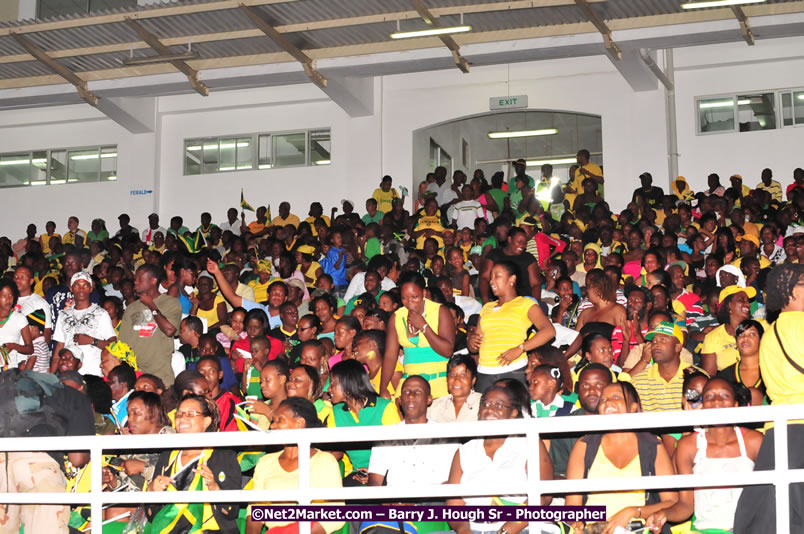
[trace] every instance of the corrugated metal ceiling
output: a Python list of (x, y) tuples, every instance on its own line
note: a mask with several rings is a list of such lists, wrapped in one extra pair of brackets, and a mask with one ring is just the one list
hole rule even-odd
[[(26, 37), (46, 52), (88, 48), (78, 56), (58, 59), (62, 64), (77, 72), (118, 68), (131, 52), (127, 50), (90, 54), (92, 47), (113, 46), (123, 49), (127, 43), (140, 43), (140, 38), (125, 21), (25, 33)], [(296, 0), (254, 7), (274, 26), (293, 25), (414, 10), (409, 0)], [(183, 43), (170, 48), (178, 53), (186, 51), (185, 37), (200, 36), (256, 29), (252, 21), (240, 9), (228, 9), (137, 19), (140, 24), (159, 39), (171, 39)], [(462, 18), (477, 33), (587, 22), (581, 10), (575, 5), (516, 9), (467, 14)], [(299, 48), (307, 50), (388, 42), (390, 33), (397, 30), (397, 21), (365, 23), (288, 33), (286, 37)], [(203, 59), (221, 58), (278, 52), (282, 49), (268, 38), (260, 35), (238, 39), (226, 39), (224, 34), (222, 39), (192, 44), (193, 50)], [(609, 0), (590, 4), (605, 20), (620, 19), (679, 13), (681, 0)], [(36, 61), (24, 60), (12, 63), (0, 63), (0, 79), (35, 76), (51, 73)], [(209, 4), (220, 0), (187, 0), (182, 2), (154, 4), (137, 8), (111, 10), (93, 13), (94, 16), (115, 15), (120, 16), (135, 12), (147, 12), (169, 7)], [(501, 0), (424, 0), (429, 8), (439, 8), (467, 5), (507, 3)], [(0, 36), (0, 57), (27, 53), (11, 35)], [(81, 16), (64, 16), (42, 21), (28, 21), (0, 24), (0, 28), (24, 27), (43, 22), (79, 20)], [(412, 29), (423, 25), (420, 18), (399, 22), (402, 29)], [(442, 25), (456, 24), (461, 20), (459, 15), (442, 16)], [(139, 44), (134, 54), (141, 56), (155, 53)], [(787, 3), (795, 0), (768, 0), (768, 3)]]

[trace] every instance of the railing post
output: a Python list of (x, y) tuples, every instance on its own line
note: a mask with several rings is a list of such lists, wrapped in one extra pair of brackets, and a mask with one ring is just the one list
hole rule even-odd
[(777, 534), (789, 534), (790, 526), (789, 504), (790, 486), (789, 461), (788, 456), (788, 419), (783, 416), (779, 416), (774, 421), (774, 447), (775, 469), (776, 519), (776, 530)]
[[(528, 468), (527, 470), (528, 492), (527, 496), (529, 505), (538, 506), (541, 504), (540, 477), (540, 436), (538, 429), (538, 419), (533, 417), (529, 422), (526, 433), (526, 439), (528, 454), (527, 464)], [(529, 522), (529, 532), (533, 533), (540, 532), (536, 522)]]
[[(298, 463), (299, 481), (299, 498), (298, 505), (310, 505), (311, 501), (309, 492), (310, 488), (310, 463), (311, 443), (308, 441), (301, 441), (298, 443), (299, 455)], [(299, 534), (310, 534), (312, 525), (311, 522), (300, 522), (299, 527)]]
[(91, 517), (91, 530), (92, 534), (102, 534), (103, 528), (103, 510), (102, 473), (103, 465), (102, 448), (94, 444), (96, 441), (89, 440), (93, 443), (90, 449), (90, 463), (91, 469), (90, 473), (91, 479), (90, 497)]

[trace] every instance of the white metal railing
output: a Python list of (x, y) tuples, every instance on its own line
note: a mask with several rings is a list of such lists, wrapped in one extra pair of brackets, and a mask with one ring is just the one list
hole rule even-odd
[[(87, 493), (6, 493), (0, 499), (8, 504), (58, 503), (91, 505), (92, 534), (100, 534), (103, 503), (123, 504), (192, 502), (237, 502), (242, 503), (295, 501), (308, 505), (314, 500), (380, 500), (397, 501), (405, 498), (508, 495), (527, 494), (530, 503), (539, 504), (540, 495), (641, 489), (650, 490), (696, 487), (741, 486), (772, 484), (776, 486), (776, 520), (778, 534), (789, 534), (789, 484), (804, 481), (804, 469), (788, 469), (787, 421), (804, 417), (804, 405), (773, 406), (599, 416), (526, 419), (440, 424), (286, 430), (268, 433), (243, 432), (127, 436), (80, 436), (57, 438), (0, 438), (0, 451), (91, 451), (91, 491)], [(539, 481), (538, 468), (531, 467), (526, 484), (512, 484), (507, 482), (485, 483), (481, 487), (468, 485), (400, 486), (333, 488), (309, 488), (309, 452), (312, 445), (337, 443), (432, 438), (458, 438), (509, 435), (524, 435), (528, 440), (528, 465), (539, 466), (537, 439), (558, 433), (581, 433), (622, 430), (685, 428), (696, 426), (767, 422), (775, 423), (775, 470), (739, 474), (739, 479), (730, 473), (640, 477), (613, 479)], [(218, 447), (254, 447), (298, 444), (300, 481), (298, 490), (223, 490), (215, 492), (102, 492), (102, 453), (115, 451)], [(309, 532), (310, 523), (301, 523), (301, 533)]]

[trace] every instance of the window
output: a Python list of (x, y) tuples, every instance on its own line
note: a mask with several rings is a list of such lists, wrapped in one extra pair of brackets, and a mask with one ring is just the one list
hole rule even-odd
[(751, 131), (776, 129), (776, 101), (775, 94), (771, 92), (742, 95), (737, 96), (739, 131)]
[(434, 169), (435, 167), (442, 166), (446, 168), (448, 176), (452, 174), (452, 158), (443, 148), (431, 138), (430, 141), (430, 154), (431, 168)]
[(698, 100), (697, 105), (698, 108), (699, 132), (704, 133), (726, 131), (734, 131), (734, 121), (735, 105), (733, 97), (712, 99)]
[(246, 135), (237, 135), (214, 138), (187, 139), (184, 143), (184, 175), (192, 175), (258, 169), (262, 170), (281, 167), (316, 166), (331, 164), (331, 129), (316, 129), (316, 130), (275, 133), (265, 133)]
[(135, 7), (138, 5), (136, 0), (38, 0), (38, 7), (37, 14), (38, 18), (47, 18), (68, 15), (82, 15), (92, 12), (113, 9)]
[(781, 93), (782, 120), (784, 127), (804, 125), (804, 90), (797, 90), (795, 91), (787, 91)]
[(86, 182), (113, 181), (117, 179), (117, 146), (112, 146), (99, 147), (43, 150), (38, 150), (22, 153), (4, 154), (0, 155), (0, 187), (36, 186)]

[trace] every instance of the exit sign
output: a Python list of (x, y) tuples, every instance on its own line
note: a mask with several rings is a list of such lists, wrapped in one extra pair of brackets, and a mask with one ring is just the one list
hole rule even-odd
[(492, 110), (507, 109), (528, 108), (528, 99), (527, 95), (514, 95), (512, 96), (508, 96), (494, 97), (490, 98), (490, 109)]

